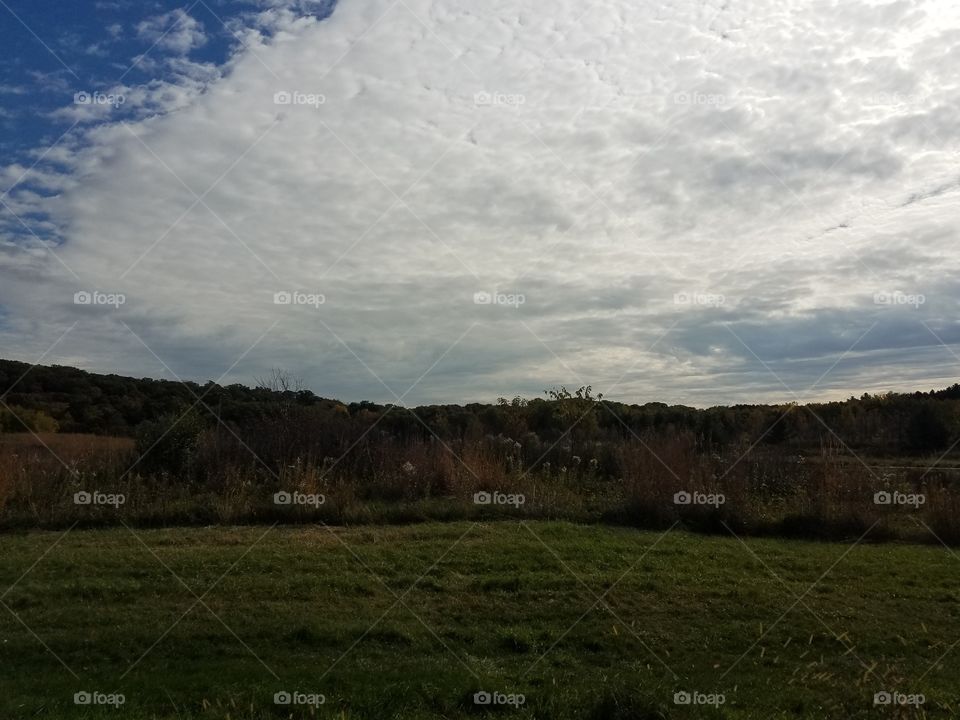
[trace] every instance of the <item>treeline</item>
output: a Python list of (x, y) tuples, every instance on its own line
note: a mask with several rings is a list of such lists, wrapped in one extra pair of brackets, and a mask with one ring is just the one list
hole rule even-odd
[[(801, 449), (818, 448), (825, 439), (838, 440), (856, 450), (878, 455), (926, 454), (947, 449), (960, 437), (960, 383), (944, 390), (906, 394), (889, 393), (805, 406), (740, 405), (703, 409), (652, 402), (640, 405), (615, 402), (594, 396), (590, 388), (549, 391), (544, 398), (500, 400), (495, 404), (433, 405), (410, 409), (365, 402), (347, 403), (321, 398), (279, 370), (253, 387), (237, 384), (225, 386), (98, 374), (63, 366), (30, 366), (22, 362), (0, 360), (0, 395), (8, 409), (0, 407), (0, 432), (59, 432), (138, 437), (174, 421), (190, 408), (196, 424), (268, 431), (280, 426), (283, 445), (298, 445), (298, 434), (307, 450), (338, 443), (337, 437), (377, 423), (377, 430), (401, 441), (425, 440), (432, 436), (450, 440), (495, 435), (523, 444), (525, 438), (574, 446), (617, 441), (648, 434), (690, 434), (704, 450), (751, 444)], [(326, 443), (317, 433), (331, 434)]]
[(13, 412), (0, 410), (0, 432), (22, 432), (38, 423), (42, 426), (34, 431), (48, 431), (52, 423), (43, 421), (41, 415), (49, 419), (60, 432), (134, 437), (144, 423), (155, 422), (165, 417), (180, 414), (194, 405), (203, 413), (214, 412), (226, 421), (242, 424), (258, 419), (277, 415), (292, 403), (326, 409), (342, 405), (334, 401), (325, 400), (304, 389), (275, 390), (267, 387), (250, 387), (240, 384), (221, 386), (210, 382), (203, 384), (146, 378), (133, 378), (112, 374), (97, 374), (66, 366), (32, 366), (18, 361), (0, 360), (0, 396)]

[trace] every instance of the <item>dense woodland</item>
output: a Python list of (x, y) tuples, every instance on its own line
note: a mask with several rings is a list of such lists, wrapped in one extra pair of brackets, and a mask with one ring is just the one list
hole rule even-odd
[(281, 371), (259, 381), (258, 386), (204, 384), (98, 374), (63, 366), (31, 366), (20, 362), (0, 360), (0, 396), (7, 407), (0, 407), (0, 432), (53, 431), (134, 437), (160, 422), (168, 421), (188, 411), (205, 422), (242, 428), (295, 418), (308, 429), (378, 422), (378, 429), (399, 438), (429, 437), (460, 438), (475, 433), (501, 435), (518, 441), (532, 432), (541, 440), (556, 441), (577, 421), (568, 435), (576, 442), (610, 440), (650, 431), (691, 432), (703, 446), (717, 448), (746, 441), (772, 446), (817, 448), (826, 437), (833, 437), (856, 450), (882, 455), (922, 454), (948, 449), (960, 435), (960, 383), (943, 390), (905, 394), (888, 393), (806, 406), (806, 413), (792, 406), (740, 405), (702, 409), (661, 403), (627, 404), (594, 397), (590, 389), (547, 391), (544, 398), (500, 400), (495, 404), (433, 405), (409, 409), (366, 402), (347, 403), (318, 397)]

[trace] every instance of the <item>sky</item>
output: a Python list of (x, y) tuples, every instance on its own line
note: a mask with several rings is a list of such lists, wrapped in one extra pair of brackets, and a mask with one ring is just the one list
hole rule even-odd
[(541, 396), (547, 387), (589, 385), (613, 400), (695, 405), (818, 401), (871, 393), (945, 387), (960, 377), (960, 205), (960, 74), (960, 7), (954, 1), (634, 0), (522, 0), (266, 0), (173, 2), (0, 0), (0, 357), (132, 376), (248, 384), (280, 367), (326, 398), (419, 404)]

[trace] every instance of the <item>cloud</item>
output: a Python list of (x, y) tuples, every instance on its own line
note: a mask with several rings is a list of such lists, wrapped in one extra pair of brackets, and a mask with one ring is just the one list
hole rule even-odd
[(184, 55), (196, 48), (203, 46), (207, 40), (202, 23), (195, 19), (182, 9), (176, 9), (169, 12), (152, 16), (136, 24), (136, 30), (138, 37), (145, 41), (153, 43), (157, 47), (179, 54)]
[[(124, 89), (129, 116), (101, 112), (74, 133), (4, 200), (53, 244), (47, 249), (10, 217), (3, 218), (0, 251), (0, 342), (32, 361), (76, 321), (52, 356), (101, 370), (153, 375), (168, 366), (184, 377), (248, 381), (271, 366), (285, 366), (327, 396), (392, 400), (420, 380), (407, 402), (482, 400), (585, 382), (617, 399), (710, 403), (793, 399), (815, 383), (814, 397), (943, 384), (955, 373), (957, 333), (957, 269), (956, 82), (948, 59), (960, 13), (944, 3), (848, 3), (829, 9), (754, 0), (742, 4), (678, 2), (655, 7), (615, 0), (586, 7), (570, 0), (545, 12), (534, 0), (511, 0), (482, 8), (457, 0), (343, 2), (322, 22), (291, 5), (266, 4), (256, 13), (227, 21), (244, 41), (220, 69), (183, 60), (175, 76)], [(137, 25), (141, 36), (181, 55), (203, 43), (201, 24), (179, 11)], [(74, 305), (77, 290), (125, 294), (120, 308)], [(305, 300), (275, 305), (278, 291)], [(878, 302), (877, 296), (925, 300)]]

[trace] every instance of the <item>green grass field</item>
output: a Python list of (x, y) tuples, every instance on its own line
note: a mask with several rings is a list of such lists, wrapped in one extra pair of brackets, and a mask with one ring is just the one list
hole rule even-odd
[[(264, 527), (152, 530), (72, 530), (0, 537), (0, 718), (449, 718), (486, 716), (557, 718), (795, 718), (956, 717), (960, 707), (960, 557), (935, 547), (723, 538), (544, 522), (493, 522), (357, 528)], [(898, 708), (873, 705), (876, 691), (925, 695), (923, 705)], [(123, 693), (123, 706), (75, 705), (75, 692)], [(523, 705), (475, 705), (474, 693), (483, 691), (525, 696)], [(325, 696), (323, 705), (275, 705), (274, 694), (286, 691)], [(720, 706), (675, 704), (676, 692), (724, 694)]]

